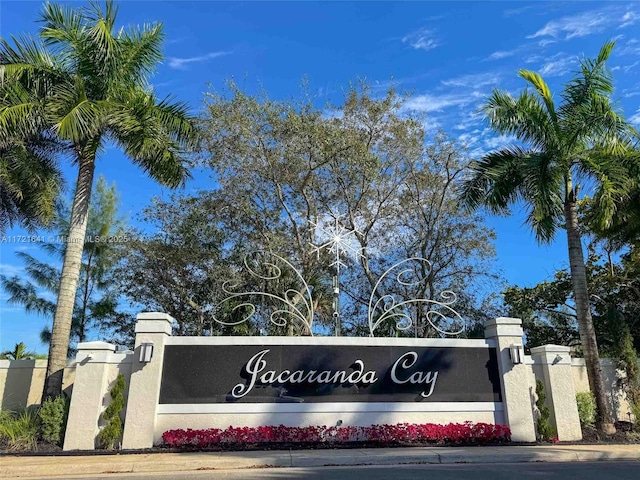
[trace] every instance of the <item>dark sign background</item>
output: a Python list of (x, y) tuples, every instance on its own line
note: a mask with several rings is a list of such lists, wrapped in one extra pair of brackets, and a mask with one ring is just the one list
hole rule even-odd
[[(501, 402), (500, 383), (495, 348), (363, 346), (259, 345), (167, 345), (165, 349), (160, 398), (160, 404), (224, 403), (242, 402), (258, 403), (295, 402)], [(378, 380), (372, 384), (323, 384), (311, 383), (272, 385), (256, 384), (249, 394), (239, 399), (232, 398), (230, 391), (239, 383), (248, 384), (249, 375), (243, 367), (257, 353), (266, 349), (270, 350), (263, 358), (268, 364), (259, 376), (270, 370), (276, 370), (277, 375), (283, 370), (350, 371), (358, 358), (364, 362), (364, 371), (374, 370)], [(396, 368), (397, 375), (403, 379), (418, 371), (439, 371), (432, 396), (424, 399), (419, 393), (430, 390), (430, 385), (394, 384), (390, 376), (391, 369), (398, 358), (410, 351), (417, 352), (417, 363), (408, 369)]]

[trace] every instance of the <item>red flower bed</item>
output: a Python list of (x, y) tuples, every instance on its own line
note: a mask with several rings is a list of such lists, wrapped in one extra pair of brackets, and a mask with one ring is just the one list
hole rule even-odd
[(511, 431), (507, 425), (465, 422), (461, 424), (409, 424), (405, 423), (393, 425), (350, 426), (330, 427), (322, 426), (288, 427), (283, 425), (275, 426), (245, 427), (229, 427), (223, 430), (215, 428), (205, 429), (185, 429), (170, 430), (163, 433), (163, 445), (170, 447), (197, 447), (201, 448), (226, 445), (265, 443), (327, 443), (336, 444), (352, 442), (373, 442), (381, 444), (391, 444), (396, 442), (411, 443), (487, 443), (510, 440)]

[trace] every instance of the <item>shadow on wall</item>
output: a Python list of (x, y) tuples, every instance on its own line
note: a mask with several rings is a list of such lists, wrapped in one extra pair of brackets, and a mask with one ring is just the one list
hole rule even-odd
[(625, 393), (619, 388), (620, 380), (619, 374), (623, 372), (617, 372), (615, 368), (615, 364), (607, 362), (608, 363), (602, 362), (603, 366), (602, 371), (606, 392), (605, 392), (607, 400), (609, 404), (609, 408), (614, 417), (614, 421), (627, 420), (629, 419), (624, 418), (625, 412), (629, 410), (628, 404), (624, 399)]
[[(46, 372), (47, 360), (0, 360), (0, 410), (17, 410), (40, 403)], [(75, 362), (71, 360), (65, 369), (63, 380), (63, 391), (70, 396), (75, 378)]]
[(5, 373), (4, 378), (2, 396), (0, 407), (1, 410), (19, 410), (37, 402), (33, 401), (33, 395), (31, 395), (33, 381), (36, 370), (36, 360), (5, 360), (2, 362), (7, 364), (7, 367), (2, 369)]

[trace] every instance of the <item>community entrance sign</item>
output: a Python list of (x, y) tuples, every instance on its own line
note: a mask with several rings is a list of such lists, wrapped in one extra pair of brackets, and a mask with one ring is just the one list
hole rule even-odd
[(500, 380), (495, 347), (431, 347), (380, 345), (313, 345), (267, 344), (263, 345), (167, 345), (165, 349), (159, 404), (245, 403), (389, 402), (501, 402)]

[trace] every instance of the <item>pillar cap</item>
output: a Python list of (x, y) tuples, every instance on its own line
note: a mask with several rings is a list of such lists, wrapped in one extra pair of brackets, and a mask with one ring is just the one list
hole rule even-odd
[(488, 327), (496, 325), (522, 325), (522, 320), (518, 318), (506, 317), (499, 317), (494, 319), (490, 319), (485, 322), (485, 327)]
[(487, 320), (485, 323), (485, 338), (499, 338), (497, 337), (509, 338), (508, 341), (514, 344), (522, 345), (523, 330), (522, 327), (522, 320), (518, 318), (498, 317), (499, 318)]
[(161, 333), (167, 335), (171, 335), (172, 331), (172, 325), (176, 320), (169, 314), (161, 312), (142, 312), (137, 315), (137, 322), (135, 328), (135, 333)]
[(570, 354), (570, 347), (550, 344), (532, 348), (531, 353), (532, 358), (535, 363), (552, 366), (557, 365), (572, 365), (572, 360)]
[(570, 353), (571, 348), (567, 346), (558, 345), (552, 344), (548, 344), (540, 346), (531, 348), (532, 354), (543, 353)]
[(107, 342), (101, 341), (94, 341), (90, 342), (83, 342), (79, 343), (77, 347), (78, 351), (104, 351), (115, 352), (116, 346)]
[(162, 320), (167, 321), (172, 324), (175, 320), (172, 316), (166, 313), (162, 312), (142, 312), (137, 314), (137, 321), (146, 320), (151, 320), (158, 321)]

